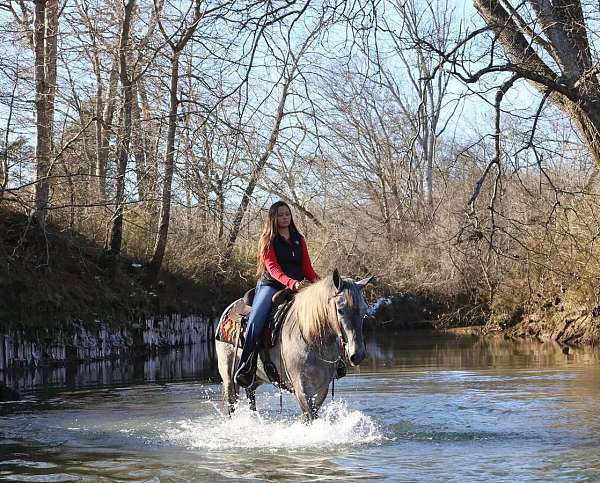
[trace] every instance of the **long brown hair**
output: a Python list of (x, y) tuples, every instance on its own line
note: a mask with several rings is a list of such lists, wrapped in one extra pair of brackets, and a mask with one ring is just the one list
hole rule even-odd
[(270, 206), (267, 218), (258, 242), (257, 267), (257, 276), (261, 276), (266, 271), (264, 260), (265, 255), (274, 239), (278, 235), (277, 218), (277, 212), (280, 207), (287, 207), (290, 211), (291, 217), (289, 229), (290, 229), (290, 234), (295, 233), (301, 236), (294, 222), (294, 221), (291, 209), (287, 203), (283, 201), (277, 201)]

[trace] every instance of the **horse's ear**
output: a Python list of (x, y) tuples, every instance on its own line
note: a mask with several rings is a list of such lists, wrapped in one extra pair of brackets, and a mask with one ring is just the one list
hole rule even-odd
[(343, 282), (341, 277), (337, 268), (335, 268), (332, 277), (333, 283), (337, 291), (339, 292), (341, 291)]
[(370, 283), (375, 281), (375, 277), (374, 276), (370, 276), (368, 277), (363, 279), (359, 281), (355, 282), (361, 289), (364, 289), (365, 286)]

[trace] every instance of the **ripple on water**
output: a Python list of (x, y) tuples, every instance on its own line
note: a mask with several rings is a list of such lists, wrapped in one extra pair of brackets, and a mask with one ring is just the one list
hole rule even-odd
[(385, 439), (382, 429), (374, 420), (360, 411), (349, 409), (344, 401), (334, 401), (322, 408), (319, 419), (308, 425), (298, 420), (297, 416), (292, 419), (259, 414), (241, 406), (231, 417), (219, 416), (185, 420), (176, 422), (174, 428), (167, 430), (166, 441), (192, 449), (207, 449), (212, 450), (235, 449), (241, 448), (245, 449), (288, 450), (316, 447), (322, 448), (343, 445), (354, 445), (381, 441)]
[(501, 431), (471, 430), (466, 428), (462, 429), (453, 429), (445, 427), (434, 427), (427, 425), (416, 424), (410, 421), (405, 420), (390, 425), (387, 429), (393, 434), (394, 440), (399, 441), (403, 440), (407, 441), (430, 442), (436, 443), (441, 442), (485, 442), (483, 441), (498, 442), (521, 441), (528, 440), (532, 441), (541, 439), (541, 435), (537, 433)]
[(46, 469), (53, 468), (57, 467), (57, 465), (52, 463), (36, 461), (31, 461), (19, 459), (12, 459), (10, 460), (0, 461), (0, 466), (12, 466), (26, 468)]
[(49, 462), (20, 459), (17, 458), (0, 461), (0, 469), (2, 470), (0, 480), (16, 481), (57, 482), (75, 481), (80, 478), (72, 475), (61, 473), (54, 473), (50, 471), (57, 469), (58, 465)]

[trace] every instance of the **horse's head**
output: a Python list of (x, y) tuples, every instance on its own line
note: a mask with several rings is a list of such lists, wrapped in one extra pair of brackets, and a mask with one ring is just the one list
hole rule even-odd
[(334, 294), (332, 297), (331, 310), (335, 312), (329, 318), (333, 322), (336, 333), (344, 340), (347, 358), (353, 366), (359, 365), (366, 358), (366, 352), (363, 335), (363, 322), (368, 307), (363, 294), (363, 290), (366, 285), (373, 280), (372, 276), (356, 282), (350, 279), (345, 279), (341, 277), (336, 268), (331, 277), (332, 290)]

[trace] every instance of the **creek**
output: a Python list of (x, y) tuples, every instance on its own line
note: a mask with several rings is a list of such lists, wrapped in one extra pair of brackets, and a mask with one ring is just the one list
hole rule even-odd
[(572, 349), (566, 354), (555, 344), (426, 332), (382, 332), (367, 334), (369, 358), (336, 384), (334, 401), (329, 398), (316, 422), (308, 426), (298, 422), (299, 411), (292, 395), (283, 395), (283, 408), (279, 407), (279, 393), (272, 387), (259, 388), (257, 396), (258, 413), (249, 412), (243, 399), (237, 412), (230, 418), (222, 413), (213, 349), (202, 345), (152, 356), (144, 360), (107, 362), (49, 369), (35, 380), (26, 374), (10, 376), (31, 378), (22, 401), (0, 403), (0, 480), (29, 481), (215, 481), (247, 479), (253, 481), (447, 481), (600, 480), (600, 351), (592, 348)]

